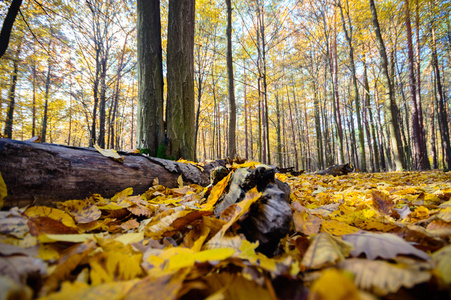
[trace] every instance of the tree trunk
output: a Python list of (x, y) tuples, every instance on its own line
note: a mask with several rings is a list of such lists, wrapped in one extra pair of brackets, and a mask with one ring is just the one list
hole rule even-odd
[(245, 159), (249, 159), (249, 151), (248, 132), (248, 107), (247, 96), (246, 67), (246, 61), (244, 57), (243, 61), (244, 83), (243, 81), (244, 99), (244, 112), (245, 130), (244, 128), (245, 134)]
[(356, 110), (357, 121), (358, 139), (361, 166), (360, 164), (360, 171), (365, 172), (367, 171), (366, 163), (366, 159), (363, 130), (361, 118), (359, 92), (357, 84), (356, 70), (354, 58), (354, 48), (352, 44), (352, 36), (353, 32), (349, 12), (349, 8), (348, 1), (346, 0), (347, 8), (346, 12), (349, 25), (349, 33), (346, 24), (343, 12), (343, 9), (340, 2), (339, 3), (341, 16), (342, 20), (343, 28), (347, 42), (348, 42), (349, 52), (350, 67), (352, 76), (352, 80), (354, 99)]
[[(50, 87), (51, 67), (51, 60), (52, 59), (48, 58), (48, 66), (46, 78), (44, 99), (45, 99), (43, 116), (42, 127), (41, 136), (41, 140), (42, 142), (46, 142), (47, 123), (48, 119), (48, 112), (49, 92)], [(49, 44), (49, 48), (50, 50), (50, 46)]]
[(115, 193), (132, 186), (135, 194), (142, 194), (151, 186), (154, 179), (158, 178), (160, 184), (170, 187), (178, 187), (177, 179), (181, 174), (185, 184), (194, 183), (205, 186), (209, 183), (209, 172), (212, 167), (207, 165), (203, 172), (194, 165), (184, 164), (162, 159), (149, 157), (137, 154), (119, 153), (124, 159), (122, 164), (102, 155), (93, 149), (87, 148), (80, 148), (57, 145), (23, 142), (6, 139), (0, 139), (0, 171), (8, 189), (5, 205), (8, 206), (45, 205), (58, 201), (73, 199), (85, 199), (96, 193), (100, 194), (106, 198), (112, 197)]
[(441, 81), (440, 70), (438, 63), (437, 51), (436, 47), (435, 30), (433, 23), (431, 27), (432, 45), (432, 65), (434, 69), (436, 81), (437, 91), (438, 118), (440, 127), (442, 146), (444, 150), (443, 156), (447, 166), (443, 168), (447, 170), (451, 169), (451, 149), (447, 116), (445, 104), (444, 93)]
[(167, 108), (166, 112), (167, 116), (167, 133), (169, 141), (169, 155), (177, 159), (182, 157), (186, 159), (193, 160), (195, 155), (194, 144), (195, 121), (194, 104), (194, 60), (193, 56), (194, 44), (195, 10), (195, 0), (171, 0), (169, 4), (168, 29), (167, 62), (167, 77), (168, 85)]
[(375, 30), (376, 36), (377, 44), (381, 58), (382, 69), (384, 81), (384, 83), (387, 89), (387, 94), (389, 94), (385, 97), (384, 104), (386, 109), (387, 119), (390, 131), (390, 138), (392, 142), (394, 155), (395, 164), (398, 171), (405, 169), (405, 162), (403, 153), (402, 148), (402, 144), (398, 125), (396, 123), (396, 103), (395, 103), (392, 85), (389, 74), (388, 67), (388, 63), (386, 51), (384, 42), (381, 35), (380, 28), (375, 5), (373, 0), (369, 0), (372, 16), (373, 25)]
[(160, 11), (160, 0), (137, 0), (137, 15), (138, 79), (137, 118), (136, 141), (138, 149), (148, 149), (150, 156), (157, 156), (159, 146), (164, 142), (163, 101), (163, 80), (162, 57), (161, 34)]
[(236, 105), (235, 100), (234, 79), (233, 68), (232, 45), (232, 9), (231, 0), (226, 0), (227, 10), (227, 28), (226, 32), (227, 38), (227, 66), (228, 88), (229, 112), (229, 121), (228, 144), (228, 155), (231, 159), (235, 158), (236, 154)]
[(277, 150), (278, 166), (281, 167), (282, 167), (283, 163), (282, 162), (282, 151), (281, 132), (281, 126), (280, 121), (281, 117), (280, 115), (279, 100), (279, 96), (276, 92), (275, 98), (276, 102), (276, 108), (277, 128)]
[(6, 16), (3, 22), (2, 27), (0, 34), (0, 58), (3, 56), (7, 49), (9, 43), (10, 35), (11, 32), (14, 24), (15, 19), (20, 9), (21, 3), (22, 5), (22, 0), (13, 0), (11, 3)]
[(106, 53), (102, 53), (101, 65), (100, 78), (100, 88), (99, 111), (99, 130), (98, 145), (103, 148), (105, 148), (105, 130), (106, 108), (106, 91), (107, 87), (106, 82), (106, 72), (108, 57), (108, 50)]
[(417, 165), (416, 168), (420, 170), (425, 170), (430, 169), (427, 153), (428, 152), (424, 152), (425, 148), (422, 144), (424, 140), (423, 133), (423, 129), (421, 125), (421, 128), (419, 122), (420, 116), (417, 98), (417, 87), (416, 78), (414, 72), (414, 59), (412, 37), (412, 33), (410, 17), (410, 13), (409, 0), (405, 0), (405, 18), (407, 39), (408, 51), (409, 73), (410, 92), (411, 94), (413, 106), (412, 119), (412, 128), (415, 150), (415, 161)]
[(16, 51), (16, 56), (13, 61), (13, 72), (11, 75), (11, 82), (10, 87), (8, 93), (8, 103), (7, 116), (5, 122), (4, 135), (8, 138), (12, 138), (13, 124), (14, 113), (15, 105), (15, 91), (17, 83), (18, 75), (19, 61), (19, 57), (21, 49), (22, 40), (21, 40)]

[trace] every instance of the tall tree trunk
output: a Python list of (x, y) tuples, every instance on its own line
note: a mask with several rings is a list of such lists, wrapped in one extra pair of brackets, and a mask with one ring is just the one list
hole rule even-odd
[(337, 45), (336, 24), (335, 11), (334, 14), (334, 33), (333, 56), (333, 61), (331, 55), (329, 39), (328, 27), (326, 23), (326, 19), (324, 11), (321, 11), (322, 18), (323, 24), (323, 30), (325, 35), (326, 51), (326, 57), (328, 62), (330, 74), (332, 79), (332, 94), (334, 113), (334, 118), (338, 136), (339, 141), (339, 145), (340, 163), (344, 163), (345, 159), (344, 158), (343, 131), (342, 125), (338, 87), (338, 75), (337, 52)]
[(385, 97), (384, 104), (386, 109), (387, 119), (390, 131), (390, 138), (392, 142), (394, 155), (394, 159), (396, 167), (396, 170), (401, 171), (399, 170), (405, 169), (405, 164), (404, 155), (402, 149), (402, 144), (400, 135), (399, 128), (396, 122), (396, 105), (392, 85), (389, 74), (388, 67), (388, 63), (386, 51), (385, 46), (381, 33), (375, 5), (373, 0), (369, 0), (370, 8), (371, 9), (373, 25), (375, 30), (378, 49), (381, 57), (382, 71), (383, 72), (384, 84), (386, 86), (388, 95)]
[(10, 35), (10, 34), (12, 30), (15, 19), (20, 9), (21, 3), (22, 5), (22, 0), (13, 0), (11, 3), (6, 16), (3, 22), (2, 27), (0, 34), (0, 58), (3, 56), (7, 49), (9, 43)]
[(315, 127), (316, 138), (317, 156), (318, 164), (317, 168), (321, 170), (321, 169), (325, 169), (324, 168), (323, 143), (321, 127), (319, 102), (318, 95), (318, 93), (316, 83), (314, 78), (313, 80), (314, 100), (314, 105)]
[(243, 82), (244, 96), (244, 112), (245, 130), (244, 128), (245, 134), (245, 159), (249, 159), (249, 152), (248, 133), (248, 107), (247, 90), (247, 86), (246, 67), (246, 61), (244, 57), (243, 60), (243, 66), (244, 78)]
[(407, 38), (408, 51), (409, 73), (410, 92), (411, 94), (413, 106), (412, 119), (412, 129), (414, 142), (415, 152), (415, 160), (417, 165), (417, 169), (424, 170), (430, 169), (427, 153), (428, 152), (424, 152), (425, 148), (422, 144), (424, 139), (423, 137), (423, 129), (419, 123), (420, 116), (417, 99), (417, 87), (416, 78), (414, 72), (414, 58), (412, 37), (412, 33), (410, 17), (410, 13), (409, 0), (405, 0), (405, 18)]
[(281, 125), (280, 118), (281, 120), (279, 101), (279, 96), (277, 92), (275, 95), (276, 104), (276, 108), (277, 128), (277, 150), (278, 166), (282, 167), (282, 150), (281, 131)]
[(8, 101), (7, 116), (6, 116), (4, 132), (5, 137), (10, 139), (12, 138), (13, 124), (14, 117), (15, 101), (15, 92), (18, 78), (19, 58), (21, 50), (22, 42), (23, 37), (22, 36), (17, 47), (15, 58), (13, 60), (13, 72), (11, 75), (11, 80), (10, 87), (8, 93)]
[[(115, 129), (117, 132), (116, 120), (116, 116), (118, 108), (118, 105), (120, 93), (120, 85), (124, 59), (126, 48), (126, 47), (129, 34), (128, 32), (125, 37), (125, 40), (123, 45), (120, 59), (117, 67), (116, 78), (116, 82), (113, 103), (113, 109), (111, 121), (109, 122), (110, 130), (110, 138), (109, 136), (110, 144), (110, 148), (114, 150), (115, 144), (114, 146), (115, 134)], [(116, 146), (118, 146), (117, 143)]]
[(138, 78), (137, 119), (136, 139), (137, 147), (141, 149), (148, 149), (150, 156), (157, 156), (158, 149), (165, 141), (163, 115), (163, 80), (162, 57), (161, 34), (160, 9), (160, 0), (137, 0), (137, 14)]
[(445, 104), (444, 93), (441, 80), (440, 70), (438, 62), (437, 50), (436, 43), (435, 30), (433, 20), (430, 27), (432, 39), (432, 65), (434, 69), (436, 81), (437, 91), (438, 117), (440, 127), (442, 146), (444, 150), (444, 154), (443, 156), (447, 166), (443, 168), (447, 170), (451, 169), (451, 149), (449, 131), (448, 122)]
[(92, 147), (96, 141), (96, 127), (97, 111), (99, 100), (99, 91), (100, 69), (100, 49), (98, 43), (95, 43), (95, 55), (96, 67), (95, 76), (93, 84), (93, 93), (94, 103), (92, 117), (91, 131), (91, 135), (89, 143), (89, 146)]
[(182, 157), (186, 159), (193, 160), (195, 155), (194, 144), (195, 121), (194, 104), (194, 61), (193, 57), (194, 43), (195, 11), (195, 0), (171, 0), (169, 4), (167, 58), (167, 79), (168, 83), (167, 110), (167, 133), (169, 141), (169, 152), (171, 156), (177, 159)]
[(419, 4), (419, 0), (415, 0), (415, 18), (416, 40), (416, 74), (417, 82), (416, 80), (417, 86), (416, 91), (417, 95), (416, 99), (418, 104), (419, 122), (420, 129), (422, 130), (421, 136), (422, 140), (421, 143), (422, 149), (422, 153), (425, 153), (428, 168), (430, 168), (430, 163), (427, 154), (426, 129), (425, 131), (424, 124), (423, 115), (421, 91), (421, 63), (420, 40), (420, 25)]
[[(51, 59), (49, 56), (48, 61), (48, 66), (45, 85), (45, 89), (44, 100), (45, 98), (43, 117), (41, 135), (41, 140), (42, 142), (46, 142), (47, 127), (48, 119), (48, 107), (50, 87), (51, 71), (52, 66), (51, 63)], [(49, 48), (50, 50), (50, 45), (51, 43), (50, 41)]]
[(354, 100), (356, 111), (357, 120), (358, 140), (360, 156), (360, 171), (365, 172), (367, 171), (366, 162), (366, 158), (364, 140), (363, 130), (361, 118), (360, 105), (359, 92), (357, 83), (356, 70), (354, 58), (354, 48), (352, 44), (352, 38), (353, 33), (351, 21), (349, 13), (349, 8), (348, 1), (346, 0), (347, 11), (346, 9), (347, 20), (349, 24), (349, 32), (346, 26), (346, 23), (342, 7), (340, 1), (339, 3), (341, 16), (342, 20), (343, 28), (347, 42), (348, 42), (349, 52), (350, 67), (352, 76), (352, 82), (353, 88)]
[[(36, 85), (37, 87), (36, 79), (37, 75), (36, 66), (36, 60), (33, 60), (32, 73), (32, 87), (33, 99), (32, 118), (32, 137), (34, 137), (36, 133)], [(35, 55), (35, 50), (34, 53)]]
[(288, 85), (286, 85), (287, 95), (287, 99), (289, 110), (290, 119), (292, 135), (293, 144), (295, 160), (295, 166), (296, 170), (299, 170), (298, 159), (297, 146), (295, 129), (294, 128), (294, 122), (290, 100), (288, 88)]
[(232, 45), (232, 11), (231, 0), (226, 0), (227, 10), (227, 28), (226, 32), (227, 38), (227, 65), (228, 87), (229, 113), (229, 121), (228, 144), (228, 157), (235, 158), (236, 154), (236, 105), (235, 101), (234, 80), (233, 68)]
[(103, 148), (105, 148), (105, 132), (106, 110), (106, 91), (107, 87), (106, 82), (106, 72), (108, 57), (108, 50), (106, 53), (102, 53), (101, 65), (100, 80), (100, 88), (99, 111), (99, 130), (98, 145)]

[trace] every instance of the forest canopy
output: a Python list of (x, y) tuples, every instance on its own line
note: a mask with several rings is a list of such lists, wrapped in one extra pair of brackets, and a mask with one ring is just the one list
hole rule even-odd
[[(235, 141), (236, 154), (247, 159), (275, 165), (313, 171), (335, 164), (350, 162), (360, 171), (447, 169), (451, 164), (451, 151), (449, 133), (451, 80), (451, 5), (449, 1), (427, 0), (375, 1), (371, 0), (293, 1), (262, 0), (244, 1), (228, 1), (195, 0), (194, 50), (192, 54), (194, 95), (194, 111), (188, 119), (193, 122), (195, 146), (191, 159), (200, 161), (227, 157), (230, 144)], [(22, 141), (38, 135), (46, 142), (86, 147), (99, 140), (102, 147), (120, 150), (137, 149), (138, 89), (138, 66), (137, 1), (123, 1), (23, 0), (12, 28), (8, 49), (0, 59), (0, 127), (2, 136)], [(161, 21), (161, 41), (164, 108), (168, 107), (168, 46), (176, 40), (168, 38), (169, 1), (163, 0), (158, 4)], [(8, 0), (0, 2), (0, 20), (2, 25), (13, 1)], [(168, 129), (173, 122), (167, 111), (164, 117)], [(230, 16), (230, 43), (227, 37), (228, 12)], [(233, 67), (232, 77), (227, 73), (229, 58)], [(236, 107), (232, 105), (230, 94), (234, 96)], [(236, 121), (228, 116), (236, 115)]]

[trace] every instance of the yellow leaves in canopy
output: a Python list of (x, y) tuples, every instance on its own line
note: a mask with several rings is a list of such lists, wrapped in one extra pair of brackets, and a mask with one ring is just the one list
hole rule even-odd
[(77, 228), (77, 227), (72, 217), (63, 211), (59, 209), (42, 206), (34, 206), (29, 208), (25, 211), (25, 215), (29, 217), (48, 217), (54, 220), (59, 221), (63, 224), (68, 227)]
[(191, 267), (198, 263), (217, 261), (223, 260), (229, 258), (235, 253), (235, 249), (227, 248), (221, 248), (204, 250), (196, 252), (188, 248), (178, 248), (168, 248), (163, 250), (157, 255), (150, 255), (147, 261), (151, 267), (148, 271), (148, 274), (157, 277), (167, 275), (184, 268)]
[(118, 162), (123, 163), (124, 159), (124, 157), (121, 157), (115, 150), (111, 149), (103, 149), (96, 144), (94, 144), (94, 148), (105, 157), (109, 157)]
[(429, 280), (431, 276), (431, 272), (418, 270), (415, 266), (393, 264), (383, 261), (378, 260), (376, 261), (355, 258), (353, 259), (348, 259), (340, 263), (339, 267), (354, 274), (355, 276), (354, 283), (360, 288), (374, 293), (379, 296), (384, 296), (390, 293), (397, 292), (402, 286), (409, 288), (419, 283), (425, 282)]
[(99, 208), (95, 205), (87, 200), (69, 200), (58, 204), (59, 208), (63, 208), (79, 223), (89, 223), (95, 221), (100, 218), (101, 212)]
[(7, 188), (5, 183), (2, 177), (1, 172), (0, 173), (0, 210), (3, 207), (4, 203), (4, 199), (7, 195)]
[(321, 277), (314, 282), (310, 290), (309, 299), (324, 300), (359, 300), (361, 299), (359, 291), (351, 279), (342, 272), (335, 269), (327, 269), (322, 273)]
[(348, 256), (350, 252), (353, 248), (353, 245), (349, 243), (338, 238), (336, 238), (325, 232), (322, 232), (315, 236), (309, 247), (302, 260), (301, 265), (309, 269), (317, 269), (333, 265), (342, 261)]
[(353, 233), (360, 231), (361, 230), (357, 228), (344, 223), (333, 220), (324, 220), (321, 225), (321, 230), (322, 232), (326, 232), (332, 235), (336, 236), (340, 236)]

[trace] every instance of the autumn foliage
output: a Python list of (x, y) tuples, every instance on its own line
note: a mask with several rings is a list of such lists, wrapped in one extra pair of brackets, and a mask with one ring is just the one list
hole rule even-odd
[[(230, 175), (212, 187), (187, 185), (179, 178), (179, 187), (170, 189), (155, 182), (143, 195), (133, 195), (133, 189), (122, 190), (109, 200), (95, 193), (88, 199), (60, 202), (54, 207), (33, 206), (0, 211), (0, 293), (2, 297), (54, 299), (261, 299), (375, 299), (379, 298), (442, 299), (449, 297), (451, 289), (451, 177), (449, 173), (432, 171), (428, 172), (356, 173), (338, 177), (309, 174), (298, 176), (275, 174), (278, 179), (289, 184), (291, 188), (290, 201), (293, 217), (289, 234), (282, 239), (274, 256), (268, 257), (256, 251), (259, 243), (252, 243), (238, 233), (240, 221), (245, 219), (250, 208), (259, 201), (261, 194), (255, 188), (248, 191), (244, 200), (228, 208), (217, 219), (212, 212), (220, 196), (227, 191)], [(6, 192), (4, 184), (0, 181), (0, 199)], [(255, 162), (231, 167), (255, 167)]]

